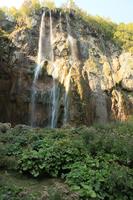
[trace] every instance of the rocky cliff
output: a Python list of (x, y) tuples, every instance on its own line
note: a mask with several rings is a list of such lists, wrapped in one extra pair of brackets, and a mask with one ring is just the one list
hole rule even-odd
[[(38, 126), (48, 126), (51, 115), (51, 99), (51, 93), (53, 86), (53, 76), (58, 88), (57, 102), (57, 127), (61, 127), (65, 123), (76, 125), (84, 124), (89, 125), (96, 122), (104, 123), (118, 120), (122, 121), (127, 120), (132, 117), (133, 113), (133, 54), (121, 51), (113, 42), (106, 39), (104, 35), (97, 31), (88, 23), (87, 23), (73, 12), (67, 13), (57, 9), (51, 12), (52, 20), (52, 35), (53, 33), (52, 47), (54, 58), (54, 70), (53, 64), (49, 58), (50, 28), (50, 12), (46, 8), (45, 13), (45, 28), (44, 49), (45, 57), (39, 78), (36, 83), (36, 107), (34, 111), (34, 123)], [(42, 14), (42, 10), (31, 17), (31, 26), (29, 29), (26, 24), (11, 24), (15, 28), (6, 37), (3, 32), (0, 36), (0, 48), (1, 46), (0, 58), (0, 122), (10, 122), (14, 124), (22, 123), (26, 124), (30, 124), (32, 108), (32, 88), (37, 57), (39, 34), (39, 30)], [(7, 24), (3, 24), (3, 30)]]

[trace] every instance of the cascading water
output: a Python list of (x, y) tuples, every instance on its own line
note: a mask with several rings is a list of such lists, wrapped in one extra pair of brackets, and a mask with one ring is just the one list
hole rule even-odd
[[(71, 70), (72, 68), (70, 67), (68, 74), (65, 80), (65, 85), (64, 83), (65, 88), (64, 103), (64, 118), (63, 122), (64, 126), (68, 121), (69, 113), (69, 96), (71, 76)], [(71, 29), (69, 21), (69, 19), (68, 15), (66, 15), (67, 29), (68, 41), (71, 51), (71, 55), (73, 55), (69, 57), (69, 62), (71, 65), (74, 60), (75, 56), (73, 42), (73, 37), (71, 35)]]
[(57, 125), (58, 116), (59, 102), (59, 98), (60, 90), (58, 84), (56, 80), (58, 77), (58, 66), (55, 65), (54, 62), (53, 44), (53, 31), (52, 18), (51, 11), (50, 14), (50, 33), (51, 49), (51, 60), (53, 68), (52, 76), (53, 78), (53, 86), (51, 92), (51, 102), (52, 106), (51, 113), (51, 119), (50, 126), (51, 128), (55, 128)]
[(45, 46), (44, 46), (45, 30), (45, 11), (42, 16), (40, 28), (39, 42), (37, 61), (37, 66), (35, 70), (35, 74), (33, 83), (35, 81), (38, 79), (39, 75), (40, 74), (44, 59)]
[[(37, 67), (36, 65), (35, 72), (32, 87), (32, 105), (31, 120), (31, 124), (32, 126), (36, 126), (35, 112), (36, 112), (36, 105), (37, 87), (37, 83), (41, 70), (43, 63), (46, 58), (51, 62), (52, 72), (51, 74), (53, 79), (53, 86), (50, 92), (50, 127), (53, 128), (57, 127), (58, 115), (59, 107), (60, 93), (60, 89), (59, 84), (57, 80), (59, 76), (59, 70), (58, 66), (56, 66), (54, 62), (53, 39), (53, 24), (51, 10), (49, 13), (50, 17), (50, 21), (49, 35), (47, 30), (45, 33), (45, 12), (43, 13), (41, 21), (39, 39), (37, 62)], [(64, 123), (65, 125), (68, 121), (69, 111), (68, 113), (69, 107), (69, 95), (71, 79), (71, 68), (70, 66), (68, 73), (68, 74), (64, 82), (65, 87), (64, 104)], [(67, 14), (66, 18), (67, 24), (67, 28), (68, 40), (71, 51), (71, 55), (72, 55), (69, 59), (69, 65), (71, 66), (75, 60), (75, 47), (74, 38), (72, 37), (70, 24), (69, 23), (69, 17)], [(60, 22), (59, 20), (60, 34), (62, 31), (62, 15), (60, 12)]]
[[(69, 95), (70, 89), (71, 79), (71, 75), (72, 65), (78, 61), (79, 61), (78, 56), (78, 51), (77, 42), (76, 40), (72, 35), (70, 23), (69, 21), (70, 21), (68, 14), (66, 16), (67, 27), (68, 41), (70, 48), (71, 52), (71, 56), (69, 58), (69, 62), (70, 66), (68, 74), (65, 81), (65, 90), (64, 105), (64, 123), (65, 125), (68, 121), (69, 113)], [(69, 6), (68, 7), (69, 9)]]
[(54, 73), (56, 72), (53, 72), (53, 87), (51, 91), (52, 106), (52, 111), (51, 115), (52, 113), (51, 118), (51, 128), (56, 128), (57, 126), (58, 115), (59, 105), (59, 98), (60, 90), (58, 84), (57, 82), (56, 84), (56, 78), (55, 80)]
[(75, 62), (79, 61), (78, 52), (77, 41), (72, 35), (72, 33), (70, 23), (70, 19), (68, 15), (66, 15), (67, 28), (68, 40), (71, 52), (71, 62)]
[(60, 23), (59, 21), (60, 25), (59, 23), (60, 32), (63, 32), (62, 25), (62, 19), (61, 19), (62, 17), (62, 13), (60, 11)]
[(35, 105), (37, 90), (36, 91), (36, 86), (39, 75), (40, 74), (43, 63), (44, 57), (44, 49), (43, 40), (45, 36), (45, 11), (42, 16), (40, 28), (39, 39), (38, 49), (37, 64), (35, 70), (35, 71), (32, 87), (32, 94), (31, 101), (32, 105), (31, 112), (31, 126), (36, 126), (35, 119), (35, 109), (36, 105)]
[(71, 73), (71, 68), (70, 68), (69, 72), (65, 80), (65, 90), (64, 105), (64, 119), (63, 124), (65, 125), (68, 121), (69, 113), (68, 109), (69, 111), (69, 95), (70, 87)]

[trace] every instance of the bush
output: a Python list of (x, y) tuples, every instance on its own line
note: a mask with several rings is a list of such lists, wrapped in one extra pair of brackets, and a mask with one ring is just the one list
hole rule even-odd
[(32, 146), (32, 149), (24, 152), (22, 154), (20, 157), (18, 164), (19, 165), (19, 169), (23, 172), (27, 172), (31, 174), (35, 177), (39, 176), (43, 174), (47, 174), (53, 177), (57, 177), (67, 173), (68, 172), (69, 172), (71, 166), (74, 162), (83, 160), (86, 155), (86, 150), (83, 146), (82, 142), (76, 141), (72, 141), (68, 138), (66, 139), (61, 139), (54, 142), (54, 140), (52, 139), (46, 139), (35, 142)]
[(8, 169), (7, 165), (13, 165), (14, 159), (18, 160), (18, 169), (22, 172), (27, 173), (35, 177), (40, 177), (41, 175), (55, 177), (61, 177), (66, 179), (66, 181), (72, 189), (80, 194), (81, 199), (94, 199), (98, 200), (102, 199), (107, 200), (130, 200), (133, 198), (132, 194), (133, 184), (133, 135), (132, 137), (133, 129), (133, 125), (125, 123), (114, 123), (116, 124), (98, 125), (98, 124), (88, 128), (84, 126), (83, 127), (67, 129), (32, 129), (28, 127), (17, 127), (8, 131), (4, 134), (0, 134), (0, 145), (1, 159), (0, 166), (4, 167)]
[(79, 192), (80, 196), (84, 199), (94, 199), (98, 200), (103, 199), (115, 200), (113, 199), (121, 200), (132, 199), (133, 197), (132, 188), (133, 190), (133, 177), (132, 170), (128, 168), (123, 166), (119, 166), (115, 161), (115, 157), (107, 155), (107, 156), (94, 158), (90, 156), (88, 156), (84, 162), (75, 162), (71, 168), (71, 172), (67, 175), (66, 180), (67, 183), (71, 186), (73, 190)]
[(98, 127), (98, 125), (94, 127), (89, 129), (83, 134), (84, 142), (87, 148), (89, 153), (91, 153), (92, 156), (108, 154), (113, 154), (117, 156), (118, 158), (119, 163), (132, 167), (133, 161), (133, 136), (130, 134), (132, 134), (133, 126), (129, 124), (118, 124), (114, 125), (104, 125), (106, 126), (100, 125)]
[(118, 25), (116, 30), (114, 34), (114, 38), (116, 39), (117, 43), (120, 43), (125, 50), (130, 52), (133, 53), (133, 23), (126, 24), (122, 23)]

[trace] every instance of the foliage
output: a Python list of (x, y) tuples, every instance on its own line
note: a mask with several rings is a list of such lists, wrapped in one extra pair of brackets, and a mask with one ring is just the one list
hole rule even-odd
[(41, 0), (41, 5), (42, 7), (46, 7), (50, 9), (54, 9), (56, 6), (54, 0)]
[(88, 150), (91, 154), (91, 155), (95, 156), (101, 154), (99, 155), (104, 155), (105, 153), (109, 154), (113, 154), (117, 156), (118, 158), (119, 163), (121, 163), (128, 166), (131, 166), (133, 162), (133, 138), (132, 131), (133, 133), (133, 128), (132, 124), (124, 124), (120, 123), (122, 124), (106, 125), (96, 125), (95, 128), (91, 128), (88, 130), (86, 132), (83, 136), (86, 147), (87, 145)]
[[(28, 194), (23, 191), (22, 188), (13, 186), (7, 186), (0, 183), (0, 200), (8, 200), (6, 199), (15, 200), (21, 200), (19, 199), (24, 200), (35, 200), (34, 196), (30, 194)], [(25, 193), (25, 195), (23, 194)], [(24, 195), (21, 195), (22, 194)]]
[(78, 7), (76, 7), (75, 11), (76, 15), (86, 22), (93, 31), (95, 33), (99, 34), (99, 37), (101, 33), (101, 36), (108, 40), (113, 40), (113, 37), (116, 30), (117, 24), (116, 24), (109, 19), (100, 17), (101, 16), (92, 16), (90, 15), (86, 12)]
[(86, 153), (85, 149), (82, 144), (81, 142), (75, 141), (71, 141), (71, 140), (67, 138), (68, 139), (63, 139), (55, 141), (55, 143), (53, 139), (46, 139), (35, 142), (32, 146), (32, 149), (24, 152), (21, 156), (18, 163), (19, 165), (19, 169), (24, 172), (28, 172), (31, 174), (35, 177), (36, 177), (43, 174), (47, 174), (54, 177), (60, 176), (68, 172), (70, 168), (71, 164), (73, 164), (73, 162), (83, 160), (86, 154)]
[(103, 38), (107, 40), (111, 40), (115, 44), (120, 47), (121, 47), (126, 51), (133, 52), (133, 23), (126, 24), (122, 23), (117, 25), (117, 24), (113, 22), (109, 19), (104, 18), (97, 16), (92, 16), (87, 13), (81, 9), (77, 7), (76, 8), (76, 12), (77, 16), (79, 16), (87, 23), (89, 23), (89, 25), (93, 30), (93, 31), (98, 33), (102, 35)]
[(0, 20), (4, 20), (6, 18), (4, 10), (1, 8), (0, 9)]
[[(4, 39), (8, 39), (8, 33), (2, 29), (0, 27), (0, 40), (2, 37), (2, 41)], [(2, 45), (2, 44), (1, 43), (1, 45)]]
[(122, 45), (124, 49), (132, 53), (133, 53), (133, 23), (126, 24), (122, 23), (118, 25), (115, 33), (114, 34), (114, 38), (118, 41), (119, 41), (121, 45)]
[(19, 11), (19, 10), (14, 7), (6, 8), (6, 7), (1, 9), (4, 11), (6, 18), (7, 19), (11, 20), (12, 21), (13, 21), (20, 17), (21, 15)]
[(85, 127), (85, 126), (77, 128), (61, 129), (32, 129), (28, 127), (24, 127), (18, 126), (1, 135), (0, 136), (0, 144), (4, 144), (0, 148), (0, 167), (8, 169), (8, 164), (12, 159), (12, 164), (14, 157), (18, 162), (18, 169), (23, 173), (27, 173), (35, 177), (43, 177), (47, 176), (54, 177), (60, 177), (64, 178), (72, 189), (80, 194), (81, 199), (106, 199), (111, 200), (115, 199), (120, 200), (132, 199), (133, 179), (133, 125), (129, 123), (117, 123), (104, 125), (97, 124), (92, 127)]
[(124, 200), (129, 199), (131, 200), (133, 197), (132, 191), (133, 187), (133, 181), (132, 176), (133, 171), (132, 170), (128, 168), (123, 166), (119, 166), (115, 161), (116, 158), (108, 155), (103, 157), (104, 156), (97, 157), (95, 158), (88, 156), (84, 162), (78, 162), (74, 163), (71, 169), (71, 171), (67, 176), (66, 180), (68, 184), (72, 187), (73, 190), (79, 192), (81, 197), (84, 199), (94, 199), (98, 200), (103, 199), (108, 199), (112, 200), (115, 199)]
[(35, 12), (35, 11), (40, 9), (40, 5), (39, 0), (24, 0), (23, 4), (22, 5), (19, 10), (19, 11), (22, 15), (23, 16), (29, 16)]
[(131, 52), (133, 52), (133, 23), (126, 24), (122, 23), (117, 25), (117, 24), (113, 22), (109, 19), (98, 16), (92, 16), (88, 14), (88, 13), (81, 9), (76, 5), (74, 1), (70, 1), (69, 6), (68, 3), (63, 4), (63, 8), (67, 9), (69, 8), (75, 10), (75, 14), (87, 23), (92, 30), (93, 30), (94, 34), (97, 33), (98, 33), (100, 37), (101, 34), (101, 41), (103, 37), (103, 39), (110, 40), (120, 47), (121, 47), (125, 50)]
[(65, 9), (71, 9), (76, 10), (78, 8), (74, 0), (68, 0), (70, 1), (66, 0), (65, 3), (62, 4), (62, 8)]

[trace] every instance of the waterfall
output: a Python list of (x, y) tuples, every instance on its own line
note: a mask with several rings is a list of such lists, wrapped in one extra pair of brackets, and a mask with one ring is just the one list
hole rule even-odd
[(44, 47), (45, 49), (43, 42), (44, 44), (45, 32), (45, 11), (42, 16), (40, 28), (39, 40), (38, 49), (37, 64), (35, 71), (34, 80), (33, 82), (36, 82), (38, 78), (41, 71), (42, 65), (43, 65), (44, 55), (45, 50)]
[(79, 61), (79, 54), (78, 56), (79, 52), (78, 54), (77, 40), (72, 36), (71, 26), (70, 25), (70, 21), (69, 23), (70, 20), (68, 15), (66, 15), (67, 28), (68, 40), (71, 52), (71, 62), (75, 62)]
[(62, 16), (62, 13), (60, 11), (60, 22), (59, 23), (60, 33), (63, 32), (62, 25), (62, 18), (61, 20)]
[[(54, 43), (53, 32), (53, 25), (52, 14), (50, 10), (49, 15), (50, 15), (49, 22), (50, 24), (49, 29), (49, 33), (48, 35), (48, 31), (45, 30), (45, 11), (43, 14), (41, 20), (38, 49), (37, 61), (37, 65), (36, 65), (34, 77), (32, 87), (32, 98), (31, 103), (32, 101), (31, 116), (31, 126), (36, 126), (36, 120), (35, 116), (36, 108), (36, 100), (38, 91), (37, 86), (38, 81), (41, 70), (43, 65), (44, 59), (48, 58), (48, 59), (51, 63), (52, 72), (51, 73), (53, 80), (53, 85), (51, 90), (50, 91), (50, 104), (49, 102), (50, 108), (49, 112), (50, 114), (50, 122), (49, 127), (53, 128), (57, 127), (59, 108), (60, 96), (60, 89), (58, 81), (57, 82), (59, 75), (59, 67), (55, 64), (54, 60), (53, 41)], [(73, 67), (70, 67), (68, 73), (64, 82), (65, 89), (64, 102), (64, 123), (65, 125), (68, 121), (69, 111), (68, 113), (69, 107), (69, 95), (71, 79), (71, 68)], [(76, 46), (75, 39), (72, 37), (70, 24), (69, 21), (69, 17), (70, 16), (66, 15), (67, 27), (68, 40), (71, 51), (71, 55), (69, 59), (70, 66), (71, 65), (75, 62), (76, 56)], [(60, 19), (59, 23), (60, 33), (62, 33), (62, 15), (60, 11)]]
[(51, 121), (51, 128), (56, 128), (57, 126), (58, 115), (59, 105), (59, 100), (60, 90), (58, 84), (53, 76), (53, 87), (51, 91), (52, 106)]
[(54, 56), (53, 47), (53, 28), (52, 15), (50, 10), (50, 43), (51, 53), (50, 51), (51, 55), (51, 58), (50, 58), (53, 65), (54, 60)]
[(70, 21), (68, 14), (66, 14), (67, 29), (68, 41), (71, 52), (71, 56), (69, 58), (69, 62), (71, 66), (70, 66), (68, 75), (67, 76), (65, 82), (65, 87), (64, 104), (64, 123), (65, 125), (68, 121), (69, 113), (69, 100), (70, 102), (69, 97), (70, 88), (71, 80), (71, 75), (72, 65), (75, 63), (79, 62), (79, 57), (78, 50), (77, 41), (72, 35), (72, 33), (70, 24), (69, 20)]
[(54, 59), (53, 44), (53, 31), (52, 18), (51, 11), (50, 13), (50, 34), (51, 50), (51, 61), (53, 69), (52, 75), (53, 79), (53, 86), (51, 92), (51, 102), (52, 106), (51, 111), (51, 119), (50, 126), (51, 128), (55, 128), (57, 125), (58, 116), (59, 104), (59, 98), (60, 90), (58, 84), (56, 80), (58, 77), (58, 65), (57, 67), (54, 63)]
[[(64, 126), (68, 121), (69, 115), (69, 96), (70, 86), (71, 74), (71, 70), (72, 68), (70, 67), (68, 74), (65, 80), (64, 86), (65, 86), (64, 104), (64, 117), (63, 122)], [(72, 61), (73, 62), (75, 57), (75, 53), (73, 52), (75, 52), (73, 42), (73, 38), (71, 34), (71, 29), (69, 21), (69, 19), (68, 15), (66, 15), (67, 29), (68, 41), (71, 51), (71, 56), (69, 57), (69, 61), (72, 65)]]
[(32, 87), (31, 103), (32, 104), (31, 111), (31, 126), (35, 126), (36, 125), (35, 122), (36, 121), (35, 118), (35, 110), (36, 106), (35, 104), (37, 91), (36, 86), (39, 75), (40, 74), (43, 63), (44, 55), (44, 47), (43, 40), (45, 36), (45, 11), (42, 16), (41, 21), (39, 36), (38, 52), (37, 59), (37, 65), (36, 65), (34, 77)]
[(71, 73), (71, 67), (69, 71), (69, 72), (65, 80), (65, 90), (64, 105), (64, 118), (63, 122), (64, 126), (68, 121), (69, 113), (69, 95), (70, 87)]

